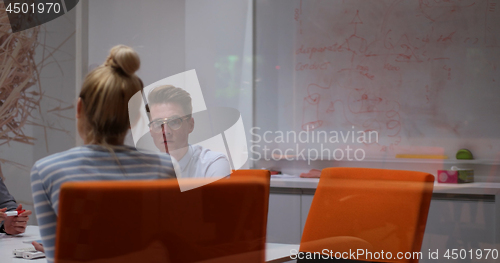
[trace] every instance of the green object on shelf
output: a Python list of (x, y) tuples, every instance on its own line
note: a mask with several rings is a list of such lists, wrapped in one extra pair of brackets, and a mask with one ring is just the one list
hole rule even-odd
[(473, 155), (472, 154), (469, 150), (465, 149), (461, 149), (457, 152), (456, 157), (456, 159), (471, 160), (473, 159)]

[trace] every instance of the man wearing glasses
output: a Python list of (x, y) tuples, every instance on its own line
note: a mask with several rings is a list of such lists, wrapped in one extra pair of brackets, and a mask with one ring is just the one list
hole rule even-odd
[(156, 146), (161, 152), (169, 153), (178, 163), (181, 175), (176, 171), (177, 177), (190, 178), (217, 177), (224, 177), (230, 175), (230, 168), (228, 160), (224, 154), (212, 151), (201, 146), (188, 144), (188, 137), (194, 128), (194, 120), (192, 117), (192, 107), (190, 94), (186, 90), (169, 85), (158, 87), (151, 91), (147, 98), (152, 120), (149, 124), (150, 132)]

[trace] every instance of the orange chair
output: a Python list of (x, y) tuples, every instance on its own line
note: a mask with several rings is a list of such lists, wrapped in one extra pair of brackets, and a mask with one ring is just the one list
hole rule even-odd
[(231, 177), (246, 177), (259, 178), (263, 178), (270, 185), (270, 181), (271, 175), (269, 170), (259, 169), (243, 169), (241, 170), (233, 170), (231, 174)]
[[(413, 252), (420, 252), (426, 224), (433, 189), (434, 175), (421, 172), (379, 169), (359, 168), (325, 168), (322, 172), (304, 228), (299, 251), (306, 252), (303, 256), (314, 256), (313, 252), (321, 253), (326, 251), (329, 256), (353, 259), (361, 261), (382, 262), (418, 262), (418, 254), (412, 255)], [(356, 258), (346, 252), (359, 251), (355, 254)], [(399, 252), (412, 254), (397, 254)], [(404, 259), (397, 259), (400, 255)], [(380, 258), (383, 252), (384, 258)]]
[[(177, 180), (77, 182), (66, 183), (61, 187), (57, 230), (55, 260), (59, 263), (91, 262), (95, 263), (178, 262), (264, 262), (268, 195), (269, 188), (262, 180), (250, 178), (231, 178), (226, 180), (220, 180), (189, 191), (180, 192)], [(185, 184), (201, 185), (205, 179), (183, 179)]]
[[(232, 178), (259, 178), (263, 180), (267, 186), (267, 190), (266, 194), (269, 198), (270, 188), (270, 184), (271, 174), (269, 170), (261, 169), (243, 169), (239, 170), (232, 170), (232, 172), (230, 176)], [(266, 225), (267, 223), (268, 207), (268, 203), (267, 205), (265, 214), (266, 216)]]

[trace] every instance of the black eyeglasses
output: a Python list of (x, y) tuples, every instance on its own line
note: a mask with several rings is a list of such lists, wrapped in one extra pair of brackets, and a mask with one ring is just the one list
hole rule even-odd
[(167, 125), (171, 128), (169, 129), (175, 130), (179, 129), (182, 125), (184, 119), (185, 120), (191, 118), (190, 114), (189, 116), (179, 117), (175, 116), (173, 117), (161, 119), (157, 119), (152, 121), (148, 124), (149, 128), (154, 132), (161, 132), (162, 130), (162, 125)]

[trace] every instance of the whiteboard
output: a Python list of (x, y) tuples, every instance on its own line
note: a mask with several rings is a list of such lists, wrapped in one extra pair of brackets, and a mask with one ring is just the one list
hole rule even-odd
[(293, 141), (275, 140), (280, 135), (276, 132), (306, 131), (310, 134), (321, 132), (344, 132), (377, 131), (378, 141), (360, 143), (349, 140), (336, 143), (317, 141), (298, 142), (302, 148), (323, 147), (333, 149), (350, 144), (365, 151), (368, 156), (393, 156), (399, 153), (432, 154), (446, 154), (453, 158), (459, 148), (469, 148), (477, 158), (494, 159), (500, 151), (500, 64), (500, 1), (448, 0), (395, 1), (377, 0), (321, 0), (269, 1), (257, 1), (256, 14), (256, 126), (260, 128), (255, 133), (254, 140), (268, 130), (267, 142), (259, 141), (272, 149), (293, 147)]

